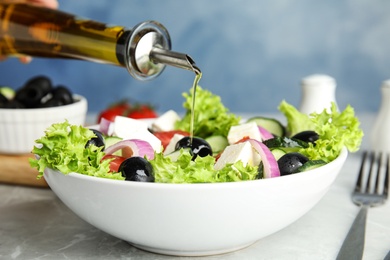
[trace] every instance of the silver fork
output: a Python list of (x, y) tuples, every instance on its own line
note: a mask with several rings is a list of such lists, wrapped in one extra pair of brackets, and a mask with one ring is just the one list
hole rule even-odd
[[(379, 153), (364, 151), (362, 161), (360, 168), (358, 179), (352, 195), (352, 201), (360, 207), (360, 210), (353, 223), (345, 239), (337, 257), (338, 260), (362, 259), (364, 249), (365, 235), (365, 230), (368, 208), (383, 205), (386, 201), (388, 196), (389, 184), (389, 154), (383, 155)], [(365, 174), (368, 170), (368, 176)]]

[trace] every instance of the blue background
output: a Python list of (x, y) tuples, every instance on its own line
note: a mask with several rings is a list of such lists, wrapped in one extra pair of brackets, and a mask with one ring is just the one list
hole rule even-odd
[[(203, 72), (203, 77), (199, 85), (221, 96), (223, 102), (231, 111), (249, 113), (275, 112), (282, 98), (295, 105), (299, 104), (301, 92), (300, 79), (314, 73), (328, 74), (337, 80), (336, 94), (339, 107), (343, 108), (350, 103), (357, 112), (374, 112), (378, 110), (381, 101), (380, 86), (382, 81), (390, 78), (390, 14), (390, 1), (380, 0), (329, 1), (291, 0), (273, 1), (269, 0), (191, 1), (166, 0), (162, 1), (148, 0), (108, 0), (90, 1), (68, 0), (60, 2), (60, 9), (84, 17), (107, 23), (131, 27), (145, 20), (156, 20), (164, 24), (170, 33), (172, 40), (173, 50), (186, 53), (192, 57)], [(23, 65), (13, 58), (0, 63), (0, 84), (18, 87), (30, 77), (41, 74), (51, 77), (54, 83), (67, 85), (72, 91), (86, 96), (89, 102), (89, 111), (95, 113), (119, 99), (126, 98), (153, 104), (162, 112), (171, 109), (182, 111), (182, 92), (188, 91), (195, 75), (189, 71), (168, 67), (156, 80), (144, 82), (133, 79), (124, 68), (81, 61), (41, 59), (35, 58), (31, 64)]]

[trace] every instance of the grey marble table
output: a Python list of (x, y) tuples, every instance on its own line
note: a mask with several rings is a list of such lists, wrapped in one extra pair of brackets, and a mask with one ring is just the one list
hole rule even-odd
[[(95, 228), (78, 217), (63, 204), (50, 189), (34, 188), (20, 186), (0, 185), (0, 259), (193, 259), (188, 257), (173, 257), (155, 254), (140, 250), (119, 239), (105, 233)], [(223, 255), (202, 257), (206, 259), (335, 259), (343, 240), (347, 233), (354, 218), (359, 210), (351, 201), (350, 195), (354, 185), (359, 166), (360, 152), (349, 156), (340, 174), (326, 195), (313, 209), (300, 219), (291, 225), (277, 233), (260, 240), (246, 249)], [(366, 243), (364, 258), (368, 260), (383, 259), (390, 248), (390, 202), (383, 206), (369, 210), (366, 237)], [(369, 118), (364, 121), (363, 128), (368, 128), (373, 121)]]

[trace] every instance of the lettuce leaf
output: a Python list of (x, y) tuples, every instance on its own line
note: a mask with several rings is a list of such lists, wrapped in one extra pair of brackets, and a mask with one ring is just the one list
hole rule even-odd
[(165, 157), (160, 153), (155, 155), (154, 159), (150, 161), (154, 169), (155, 175), (155, 182), (168, 183), (207, 183), (226, 182), (230, 182), (250, 180), (254, 180), (258, 174), (258, 167), (247, 165), (245, 167), (241, 161), (234, 164), (227, 164), (223, 169), (216, 171), (214, 168), (215, 158), (211, 156), (202, 157), (198, 157), (192, 162), (192, 155), (186, 150), (181, 150), (177, 161), (172, 161), (170, 157)]
[[(229, 112), (229, 111), (223, 104), (220, 97), (211, 93), (212, 92), (202, 89), (198, 84), (196, 91), (194, 123), (194, 135), (203, 138), (213, 135), (218, 135), (227, 136), (229, 130), (232, 125), (236, 125), (240, 122), (241, 118)], [(185, 100), (183, 106), (186, 110), (184, 117), (176, 123), (175, 128), (181, 130), (190, 132), (192, 105), (193, 91), (192, 89), (187, 93), (182, 93)]]
[(322, 113), (314, 113), (307, 115), (300, 112), (293, 106), (284, 101), (280, 104), (279, 109), (285, 116), (287, 120), (287, 130), (290, 136), (302, 131), (309, 130), (313, 130), (319, 134), (319, 138), (314, 145), (309, 142), (309, 147), (301, 149), (300, 152), (308, 157), (312, 160), (316, 160), (321, 159), (327, 162), (334, 160), (339, 154), (344, 146), (351, 152), (356, 152), (360, 147), (364, 133), (360, 128), (360, 123), (354, 112), (354, 110), (349, 104), (342, 113), (338, 111), (335, 103), (332, 103), (329, 113), (325, 108)]
[(64, 121), (66, 122), (54, 124), (47, 128), (44, 136), (35, 141), (38, 145), (33, 148), (32, 153), (36, 155), (37, 159), (30, 159), (30, 165), (38, 170), (38, 178), (42, 177), (46, 167), (54, 169), (66, 174), (72, 172), (99, 177), (115, 179), (124, 179), (119, 173), (109, 173), (109, 160), (105, 160), (102, 162), (101, 160), (104, 155), (101, 148), (92, 145), (85, 147), (87, 141), (96, 136), (92, 131), (81, 126), (74, 125), (70, 125), (68, 121)]
[[(30, 165), (39, 171), (38, 179), (42, 176), (46, 167), (54, 169), (66, 174), (72, 172), (99, 177), (124, 180), (120, 173), (110, 173), (109, 168), (110, 160), (101, 160), (105, 154), (102, 149), (93, 145), (85, 147), (85, 143), (96, 135), (86, 127), (71, 125), (67, 122), (54, 124), (45, 130), (45, 135), (36, 141), (38, 145), (33, 148), (32, 153), (36, 155), (38, 159), (30, 159)], [(361, 144), (363, 133), (361, 129), (359, 120), (355, 117), (353, 108), (348, 105), (344, 111), (339, 112), (333, 102), (330, 112), (325, 110), (321, 113), (314, 113), (307, 115), (300, 112), (293, 106), (284, 101), (279, 105), (279, 109), (287, 118), (287, 130), (290, 136), (301, 131), (310, 130), (316, 131), (320, 137), (315, 146), (311, 143), (307, 148), (303, 148), (299, 151), (314, 161), (319, 159), (329, 162), (336, 158), (344, 147), (353, 152), (358, 150)], [(258, 179), (258, 166), (243, 165), (241, 161), (232, 164), (228, 164), (221, 170), (214, 170), (215, 158), (211, 156), (197, 157), (194, 162), (188, 150), (181, 150), (177, 160), (173, 162), (170, 157), (166, 157), (161, 153), (156, 153), (154, 159), (150, 161), (154, 169), (156, 182), (165, 183), (209, 183), (242, 181)], [(210, 92), (202, 89), (198, 85), (195, 107), (195, 135), (204, 138), (213, 134), (217, 134), (226, 136), (231, 126), (239, 124), (240, 118), (230, 113), (222, 104), (219, 96), (214, 95)], [(192, 92), (183, 94), (186, 99), (184, 106), (187, 110), (183, 119), (176, 124), (177, 129), (190, 131), (190, 120), (192, 104)]]
[(292, 136), (297, 133), (308, 130), (312, 130), (315, 128), (315, 124), (311, 121), (308, 115), (300, 112), (292, 105), (283, 100), (280, 104), (278, 108), (284, 115), (287, 120), (287, 124), (286, 128), (288, 136)]

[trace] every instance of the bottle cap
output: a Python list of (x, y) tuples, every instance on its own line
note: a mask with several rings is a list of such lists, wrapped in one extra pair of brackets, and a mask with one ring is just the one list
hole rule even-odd
[(303, 113), (309, 114), (314, 112), (321, 113), (325, 109), (330, 108), (332, 102), (336, 103), (335, 94), (336, 87), (336, 83), (335, 79), (327, 75), (319, 74), (314, 74), (307, 77), (303, 78), (301, 82), (302, 94), (301, 98), (300, 111)]

